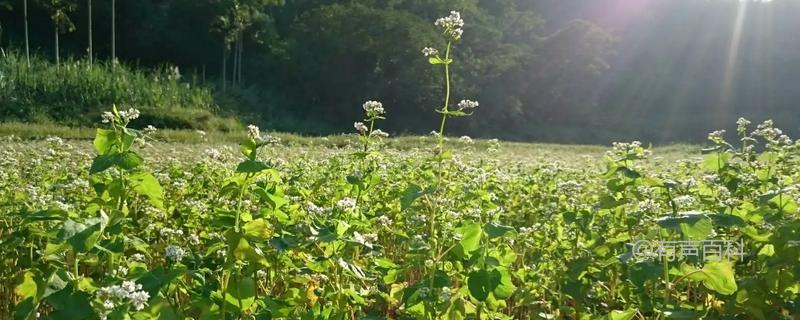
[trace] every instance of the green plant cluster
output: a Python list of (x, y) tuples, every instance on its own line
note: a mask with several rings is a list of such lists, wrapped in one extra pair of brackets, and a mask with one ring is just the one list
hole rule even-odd
[(229, 131), (241, 127), (235, 119), (218, 115), (219, 109), (210, 89), (191, 84), (191, 79), (184, 79), (177, 68), (161, 68), (149, 73), (110, 63), (98, 63), (90, 64), (84, 61), (64, 61), (60, 67), (35, 57), (28, 68), (24, 56), (9, 52), (0, 59), (0, 120), (65, 124), (79, 126), (87, 126), (99, 121), (98, 115), (110, 105), (123, 102), (128, 106), (140, 109), (144, 120), (151, 124), (164, 128), (196, 129)]
[[(701, 159), (687, 159), (670, 166), (647, 166), (652, 151), (637, 142), (615, 144), (602, 160), (605, 170), (578, 160), (570, 165), (503, 161), (496, 156), (502, 146), (494, 141), (483, 156), (460, 155), (446, 143), (446, 120), (469, 116), (479, 103), (465, 99), (453, 104), (446, 84), (439, 129), (433, 133), (435, 147), (399, 152), (386, 150), (386, 133), (376, 128), (392, 111), (376, 100), (363, 103), (364, 119), (353, 124), (360, 140), (340, 152), (314, 157), (306, 149), (286, 155), (278, 138), (265, 135), (253, 125), (237, 148), (185, 152), (197, 160), (176, 159), (177, 149), (165, 149), (146, 162), (138, 145), (148, 149), (155, 128), (130, 129), (140, 112), (114, 109), (101, 115), (105, 126), (97, 130), (91, 154), (79, 152), (56, 137), (48, 140), (48, 148), (33, 149), (24, 143), (0, 143), (0, 209), (0, 264), (0, 311), (17, 319), (660, 319), (794, 319), (800, 314), (799, 182), (800, 146), (767, 121), (752, 129), (747, 119), (738, 121), (737, 144), (727, 142), (723, 130), (708, 135), (712, 145)], [(742, 241), (746, 246), (743, 258), (708, 261), (696, 257), (636, 259), (629, 245), (640, 240), (706, 240)], [(460, 41), (462, 20), (456, 11), (436, 21), (449, 45), (442, 56), (435, 47), (424, 50), (430, 64), (448, 80), (453, 61), (449, 44)], [(470, 146), (470, 137), (461, 137), (459, 142)]]

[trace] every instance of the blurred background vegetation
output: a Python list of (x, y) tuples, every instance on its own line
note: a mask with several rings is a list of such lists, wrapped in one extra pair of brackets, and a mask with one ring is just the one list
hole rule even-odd
[[(444, 46), (432, 21), (458, 9), (466, 21), (464, 38), (456, 52), (454, 98), (480, 100), (479, 116), (454, 121), (451, 134), (525, 141), (592, 143), (638, 139), (653, 143), (702, 141), (709, 130), (731, 127), (740, 115), (756, 121), (772, 118), (790, 133), (799, 134), (800, 39), (792, 34), (800, 28), (800, 1), (682, 0), (167, 0), (0, 0), (0, 121), (51, 123), (91, 127), (110, 103), (141, 108), (146, 122), (160, 127), (226, 131), (239, 128), (241, 122), (256, 123), (267, 129), (308, 134), (350, 132), (365, 99), (382, 100), (389, 114), (383, 125), (394, 134), (425, 134), (435, 127), (433, 109), (441, 104), (441, 77), (419, 52), (424, 46)], [(30, 59), (26, 57), (26, 15)]]

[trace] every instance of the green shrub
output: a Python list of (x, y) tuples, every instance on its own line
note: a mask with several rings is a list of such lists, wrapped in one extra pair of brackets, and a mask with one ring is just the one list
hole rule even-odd
[(92, 125), (98, 121), (102, 110), (106, 110), (113, 104), (141, 109), (144, 120), (163, 128), (183, 128), (226, 131), (240, 126), (235, 119), (217, 116), (220, 109), (216, 103), (211, 89), (181, 81), (181, 75), (176, 67), (164, 67), (145, 72), (127, 66), (105, 62), (91, 64), (81, 60), (68, 60), (57, 66), (39, 57), (33, 57), (28, 68), (23, 56), (11, 52), (0, 59), (0, 120), (45, 123), (55, 123), (77, 126)]

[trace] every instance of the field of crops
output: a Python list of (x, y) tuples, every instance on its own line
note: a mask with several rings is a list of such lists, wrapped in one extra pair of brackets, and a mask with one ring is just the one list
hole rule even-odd
[(463, 22), (457, 11), (435, 21), (447, 43), (446, 49), (424, 48), (421, 53), (444, 76), (444, 104), (436, 111), (442, 122), (428, 137), (391, 138), (378, 127), (392, 109), (375, 100), (363, 103), (364, 119), (354, 123), (355, 134), (325, 138), (279, 138), (250, 125), (237, 144), (213, 140), (203, 132), (193, 132), (195, 144), (166, 142), (163, 133), (139, 119), (138, 109), (105, 111), (92, 140), (66, 140), (54, 136), (41, 141), (5, 135), (0, 142), (0, 319), (306, 319), (310, 320), (401, 319), (800, 319), (800, 170), (800, 142), (791, 140), (769, 121), (756, 125), (740, 118), (734, 132), (712, 131), (705, 149), (680, 147), (653, 149), (638, 142), (614, 143), (610, 148), (520, 144), (446, 137), (446, 123), (481, 111), (477, 101), (451, 99), (450, 69), (452, 44), (461, 39)]
[[(62, 140), (31, 141), (5, 137), (0, 145), (0, 264), (0, 318), (98, 319), (551, 319), (555, 318), (592, 319), (715, 318), (792, 319), (798, 316), (800, 233), (798, 218), (798, 146), (766, 122), (753, 131), (739, 121), (740, 148), (728, 144), (717, 131), (704, 155), (664, 150), (666, 158), (636, 143), (617, 143), (605, 153), (590, 147), (529, 147), (463, 138), (446, 141), (435, 135), (415, 141), (416, 148), (398, 148), (373, 130), (330, 142), (325, 137), (301, 146), (262, 134), (254, 126), (240, 144), (154, 142), (157, 132), (125, 128), (134, 116), (119, 111), (105, 115), (110, 122), (98, 129), (94, 142)], [(639, 241), (728, 240), (745, 243), (740, 257), (726, 251), (714, 255), (638, 255), (632, 246)]]

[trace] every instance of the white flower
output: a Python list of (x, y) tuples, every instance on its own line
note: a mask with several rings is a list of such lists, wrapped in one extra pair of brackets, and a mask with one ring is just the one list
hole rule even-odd
[(200, 243), (200, 239), (198, 235), (196, 234), (192, 234), (189, 236), (189, 240), (190, 244), (195, 245), (199, 245)]
[(324, 213), (325, 211), (326, 210), (318, 206), (311, 202), (308, 202), (305, 206), (306, 211), (310, 212), (308, 213), (319, 215)]
[(449, 301), (451, 299), (452, 295), (452, 291), (450, 287), (444, 287), (440, 290), (442, 290), (441, 296), (440, 297), (443, 302), (445, 301)]
[(383, 215), (378, 218), (378, 223), (383, 226), (390, 226), (392, 223), (392, 219), (385, 215)]
[(109, 123), (113, 122), (115, 118), (113, 113), (108, 111), (106, 111), (101, 115), (103, 124), (104, 123)]
[(477, 101), (465, 100), (461, 100), (458, 104), (459, 110), (468, 110), (473, 109), (479, 106), (479, 104)]
[(463, 33), (462, 27), (464, 26), (464, 22), (460, 15), (460, 13), (456, 11), (451, 11), (449, 16), (440, 18), (436, 20), (435, 25), (444, 29), (445, 35), (452, 40), (459, 40)]
[(370, 249), (374, 248), (372, 243), (377, 241), (377, 234), (372, 233), (363, 235), (359, 232), (355, 231), (353, 235), (354, 241), (358, 243), (363, 245), (368, 248)]
[(151, 134), (156, 132), (157, 130), (158, 129), (151, 125), (149, 125), (142, 130), (147, 134)]
[(282, 140), (278, 137), (271, 135), (267, 135), (260, 140), (261, 143), (271, 145), (279, 144), (281, 141)]
[(140, 311), (146, 306), (150, 297), (149, 295), (150, 294), (145, 291), (138, 291), (131, 293), (129, 296), (130, 303), (131, 303), (135, 310)]
[(119, 266), (116, 270), (113, 271), (113, 275), (114, 274), (120, 277), (124, 277), (127, 276), (128, 272), (129, 271), (127, 267), (123, 266)]
[(366, 111), (368, 119), (369, 118), (380, 116), (386, 113), (381, 102), (375, 101), (371, 101), (371, 100), (365, 102), (362, 107)]
[(268, 275), (267, 272), (266, 272), (262, 270), (258, 270), (256, 273), (256, 277), (259, 278), (263, 279), (267, 278)]
[(354, 124), (354, 128), (359, 132), (363, 134), (367, 132), (369, 130), (366, 125), (362, 122), (355, 122)]
[(259, 127), (252, 124), (251, 124), (247, 126), (248, 132), (248, 137), (253, 140), (260, 140), (260, 131)]
[(438, 56), (439, 53), (437, 49), (429, 47), (425, 47), (422, 51), (423, 55), (427, 57), (436, 56)]
[(748, 120), (744, 118), (740, 117), (736, 122), (737, 126), (737, 130), (739, 133), (743, 133), (745, 132), (748, 125), (752, 123)]
[(126, 111), (124, 110), (118, 112), (120, 116), (120, 117), (124, 122), (128, 122), (135, 119), (139, 118), (140, 114), (140, 112), (138, 109), (130, 108)]
[(353, 210), (356, 208), (356, 200), (352, 198), (344, 198), (340, 200), (339, 200), (336, 205), (339, 209), (344, 211)]
[(683, 209), (687, 209), (694, 205), (695, 203), (695, 198), (690, 195), (682, 195), (684, 196), (674, 197), (673, 202), (678, 208)]
[(719, 130), (712, 132), (708, 135), (708, 139), (716, 143), (720, 143), (724, 142), (724, 135), (726, 131), (724, 130)]
[(472, 144), (473, 142), (472, 138), (468, 136), (464, 135), (466, 136), (461, 136), (459, 139), (460, 142), (468, 144)]
[(184, 257), (186, 253), (182, 248), (174, 245), (169, 245), (165, 250), (165, 255), (168, 260), (175, 262), (181, 261)]
[(97, 297), (103, 300), (103, 308), (107, 310), (114, 309), (116, 306), (115, 301), (125, 303), (126, 301), (130, 303), (136, 311), (140, 311), (146, 306), (150, 297), (148, 292), (142, 290), (143, 286), (132, 281), (125, 281), (120, 285), (115, 285), (101, 288), (96, 292)]
[(131, 255), (131, 260), (138, 262), (142, 262), (145, 260), (145, 256), (142, 254), (138, 253)]
[(388, 138), (389, 136), (389, 134), (379, 129), (376, 129), (371, 132), (370, 136), (375, 136), (379, 138)]

